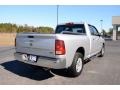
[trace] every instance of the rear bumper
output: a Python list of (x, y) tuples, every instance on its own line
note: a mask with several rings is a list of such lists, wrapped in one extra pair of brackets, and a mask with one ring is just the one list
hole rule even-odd
[(34, 62), (24, 61), (22, 58), (22, 53), (14, 53), (15, 59), (20, 61), (26, 63), (38, 66), (49, 68), (57, 69), (61, 69), (66, 68), (66, 62), (65, 58), (54, 58), (44, 57), (38, 56), (37, 62), (32, 63)]

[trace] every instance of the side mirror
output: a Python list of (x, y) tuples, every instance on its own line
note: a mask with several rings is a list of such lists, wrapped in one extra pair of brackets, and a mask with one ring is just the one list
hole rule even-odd
[(101, 37), (102, 36), (99, 32), (98, 36)]

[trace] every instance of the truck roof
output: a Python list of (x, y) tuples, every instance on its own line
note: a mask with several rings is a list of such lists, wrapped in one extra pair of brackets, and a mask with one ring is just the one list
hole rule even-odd
[(85, 24), (85, 22), (69, 22), (65, 23), (61, 23), (57, 25), (61, 25), (72, 24)]

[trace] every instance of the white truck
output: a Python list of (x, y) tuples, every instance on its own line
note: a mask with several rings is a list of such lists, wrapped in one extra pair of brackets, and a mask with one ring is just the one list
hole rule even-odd
[(85, 23), (66, 23), (64, 24), (57, 25), (55, 32), (55, 34), (48, 34), (30, 33), (21, 33), (17, 34), (15, 42), (16, 50), (15, 54), (14, 54), (16, 59), (26, 63), (43, 67), (51, 69), (66, 69), (71, 76), (79, 76), (83, 68), (84, 62), (85, 60), (90, 58), (93, 56), (97, 55), (101, 58), (104, 54), (105, 50), (105, 42), (103, 38), (100, 35), (97, 29), (92, 25)]

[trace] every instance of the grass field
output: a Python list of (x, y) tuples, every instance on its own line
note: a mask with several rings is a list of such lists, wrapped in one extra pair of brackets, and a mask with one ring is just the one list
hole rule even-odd
[(0, 46), (14, 46), (14, 42), (16, 34), (17, 33), (0, 33)]

